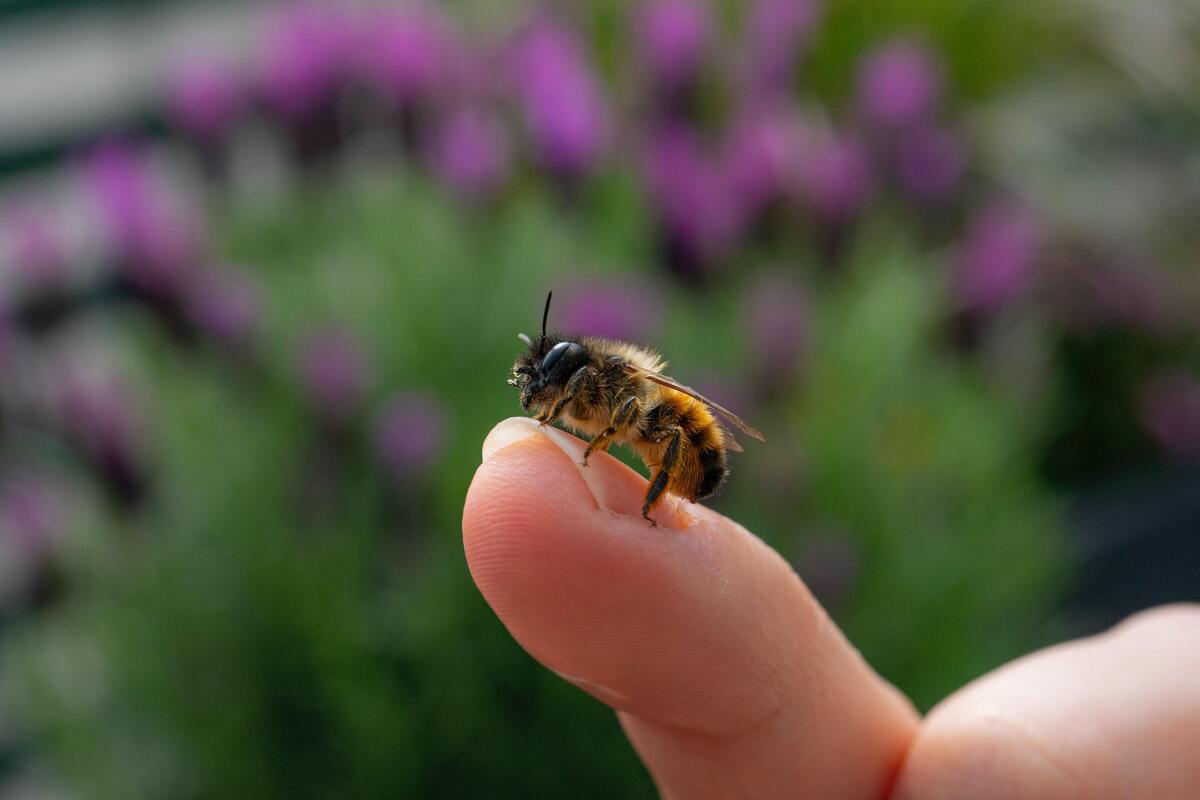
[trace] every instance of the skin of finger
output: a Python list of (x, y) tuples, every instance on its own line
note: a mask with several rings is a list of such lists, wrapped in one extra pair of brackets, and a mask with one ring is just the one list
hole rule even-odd
[[(712, 763), (744, 744), (745, 756), (728, 774), (745, 787), (764, 774), (789, 785), (790, 797), (807, 784), (825, 796), (876, 797), (893, 774), (914, 731), (915, 717), (909, 705), (871, 671), (807, 592), (786, 562), (743, 528), (702, 507), (689, 505), (680, 527), (650, 529), (642, 518), (625, 513), (639, 508), (645, 480), (605, 454), (593, 455), (589, 488), (570, 455), (544, 437), (537, 436), (509, 445), (482, 464), (469, 491), (464, 512), (464, 540), (469, 566), (480, 590), (515, 638), (538, 660), (623, 713), (655, 777), (669, 786), (704, 761)], [(860, 767), (848, 775), (839, 760), (851, 752)], [(825, 792), (834, 775), (848, 793)], [(605, 508), (595, 501), (596, 492), (604, 495)]]
[(895, 795), (901, 800), (957, 798), (1176, 798), (1200, 798), (1200, 605), (1168, 606), (1135, 616), (1105, 634), (1050, 648), (1015, 662), (962, 689), (931, 712), (905, 764)]

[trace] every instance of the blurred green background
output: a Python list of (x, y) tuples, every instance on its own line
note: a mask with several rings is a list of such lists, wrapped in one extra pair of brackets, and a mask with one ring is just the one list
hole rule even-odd
[(969, 679), (1039, 645), (1099, 628), (1146, 604), (1200, 597), (1200, 253), (1195, 211), (1200, 201), (1200, 8), (1195, 1), (672, 0), (538, 4), (464, 1), (442, 4), (7, 3), (0, 13), (0, 797), (652, 797), (654, 789), (608, 710), (536, 665), (509, 637), (472, 585), (459, 544), (461, 505), (488, 429), (521, 409), (504, 379), (551, 288), (556, 326), (657, 345), (678, 377), (740, 413), (769, 435), (732, 459), (733, 479), (712, 505), (747, 525), (790, 560), (873, 665), (925, 709)]

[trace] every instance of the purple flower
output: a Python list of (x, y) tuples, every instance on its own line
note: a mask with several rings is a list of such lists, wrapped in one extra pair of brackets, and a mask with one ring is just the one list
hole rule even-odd
[(103, 223), (106, 235), (117, 259), (119, 268), (134, 287), (154, 299), (176, 298), (184, 289), (191, 271), (202, 252), (203, 222), (199, 216), (183, 208), (180, 199), (162, 191), (153, 178), (148, 163), (132, 148), (119, 144), (110, 144), (97, 149), (84, 164), (84, 177)]
[(600, 88), (587, 60), (586, 50), (574, 31), (550, 17), (541, 17), (530, 23), (517, 43), (514, 66), (518, 93), (529, 133), (539, 158), (546, 168), (565, 177), (576, 177), (589, 171), (600, 157), (607, 135), (607, 114)]
[(360, 59), (361, 67), (368, 81), (385, 97), (402, 104), (429, 100), (448, 85), (463, 55), (458, 33), (439, 7), (435, 4), (417, 3), (402, 8), (379, 11), (370, 22)]
[(2, 304), (0, 304), (0, 374), (5, 374), (10, 372), (16, 359), (17, 343), (12, 321), (10, 317), (11, 312)]
[(229, 129), (240, 110), (243, 100), (243, 89), (240, 77), (231, 66), (220, 60), (201, 56), (193, 56), (176, 67), (168, 79), (167, 86), (168, 117), (175, 126), (194, 138), (207, 141), (219, 140)]
[(496, 116), (484, 108), (463, 105), (452, 110), (435, 131), (430, 156), (433, 167), (443, 181), (461, 196), (470, 199), (489, 196), (503, 185), (510, 171), (510, 156), (508, 142), (504, 128)]
[(986, 314), (997, 313), (1025, 291), (1033, 279), (1041, 237), (1041, 232), (1033, 215), (1025, 209), (1005, 203), (997, 203), (985, 209), (970, 225), (960, 246), (956, 267), (956, 289), (959, 303), (967, 309)]
[(142, 467), (142, 435), (137, 422), (139, 417), (134, 400), (127, 388), (113, 376), (100, 376), (82, 369), (76, 369), (65, 374), (61, 387), (61, 415), (66, 431), (84, 453), (93, 461), (109, 488), (123, 504), (130, 505), (141, 499), (144, 491), (144, 477)]
[(894, 39), (867, 53), (859, 69), (857, 93), (860, 112), (867, 122), (884, 130), (892, 130), (912, 124), (927, 121), (935, 114), (941, 101), (945, 79), (942, 67), (932, 52), (918, 41), (907, 39)]
[(9, 556), (16, 556), (31, 564), (38, 564), (53, 552), (63, 532), (62, 508), (50, 484), (43, 479), (26, 476), (7, 480), (0, 488), (0, 544)]
[(0, 605), (21, 604), (36, 600), (46, 566), (60, 546), (66, 523), (61, 492), (44, 478), (31, 476), (12, 477), (0, 485)]
[(874, 183), (869, 157), (865, 146), (854, 135), (834, 135), (811, 148), (800, 173), (799, 189), (803, 198), (812, 211), (827, 224), (840, 225), (849, 221), (860, 213), (872, 198)]
[(756, 213), (781, 196), (786, 194), (799, 183), (808, 135), (800, 118), (789, 107), (771, 106), (744, 111), (735, 122), (724, 145), (723, 157), (731, 188), (743, 208), (750, 213)]
[(647, 341), (653, 338), (655, 322), (661, 315), (661, 302), (656, 292), (646, 286), (629, 283), (605, 282), (587, 282), (568, 287), (561, 293), (556, 314), (563, 330), (627, 341)]
[(702, 272), (727, 253), (743, 231), (746, 217), (731, 186), (727, 172), (705, 149), (694, 132), (680, 125), (670, 125), (659, 130), (650, 139), (644, 172), (648, 193), (664, 226), (667, 239), (672, 249), (687, 263), (686, 272)]
[(152, 298), (174, 301), (183, 292), (196, 261), (200, 246), (198, 242), (199, 234), (179, 220), (163, 219), (142, 229), (134, 251), (129, 259), (122, 262), (122, 268), (133, 285)]
[(407, 393), (394, 396), (389, 400), (375, 421), (373, 432), (374, 449), (379, 460), (394, 478), (404, 480), (428, 470), (440, 457), (445, 445), (447, 422), (440, 403), (431, 395), (420, 393)]
[(342, 330), (327, 330), (310, 334), (302, 343), (299, 355), (299, 365), (302, 383), (311, 401), (318, 411), (334, 421), (345, 421), (357, 413), (364, 403), (371, 381), (371, 366), (367, 356), (354, 339)]
[(16, 277), (23, 288), (36, 293), (58, 289), (66, 279), (67, 261), (64, 244), (48, 215), (33, 207), (25, 206), (13, 210), (5, 215), (4, 225), (8, 259), (15, 271)]
[(134, 240), (145, 216), (150, 213), (155, 204), (149, 165), (132, 145), (120, 142), (100, 145), (86, 157), (83, 166), (83, 178), (111, 238), (118, 245)]
[(63, 390), (63, 409), (66, 425), (71, 432), (94, 453), (131, 450), (136, 437), (132, 411), (126, 391), (112, 378), (105, 379), (76, 372), (68, 378)]
[(1174, 458), (1187, 461), (1200, 459), (1200, 380), (1194, 375), (1182, 372), (1169, 372), (1154, 376), (1144, 387), (1140, 394), (1140, 413), (1143, 425), (1160, 446)]
[(800, 55), (817, 23), (821, 9), (819, 0), (757, 0), (750, 10), (746, 28), (747, 40), (744, 45), (746, 56), (749, 60), (749, 80), (756, 94), (773, 96), (787, 93), (795, 66)]
[(260, 46), (262, 54), (258, 86), (264, 100), (270, 109), (284, 118), (294, 121), (306, 119), (331, 102), (340, 82), (346, 75), (356, 39), (352, 18), (343, 10), (333, 5), (300, 2), (281, 6), (271, 21)]
[(756, 364), (758, 373), (769, 382), (787, 382), (801, 368), (809, 337), (809, 314), (807, 297), (800, 285), (781, 276), (769, 276), (759, 280), (750, 289), (745, 301), (743, 313), (744, 325), (749, 334), (751, 350), (750, 356)]
[(206, 272), (198, 276), (191, 286), (187, 302), (187, 314), (192, 323), (202, 335), (223, 346), (236, 349), (248, 345), (254, 334), (259, 320), (259, 293), (257, 287), (244, 276), (229, 270)]
[(966, 167), (967, 158), (965, 145), (958, 137), (942, 129), (933, 126), (919, 125), (901, 134), (894, 153), (894, 167), (897, 181), (902, 189), (916, 200), (927, 203), (946, 201), (957, 189)]
[(711, 43), (712, 27), (707, 8), (695, 0), (652, 0), (641, 5), (637, 12), (635, 22), (636, 43), (641, 61), (649, 70), (656, 84), (665, 89), (674, 89), (692, 80), (702, 65)]

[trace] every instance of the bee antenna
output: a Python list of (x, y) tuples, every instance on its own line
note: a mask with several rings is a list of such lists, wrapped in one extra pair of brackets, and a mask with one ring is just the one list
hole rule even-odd
[(546, 329), (548, 317), (553, 291), (549, 291), (547, 296), (543, 315), (542, 326), (542, 330), (540, 346), (544, 348), (546, 337)]

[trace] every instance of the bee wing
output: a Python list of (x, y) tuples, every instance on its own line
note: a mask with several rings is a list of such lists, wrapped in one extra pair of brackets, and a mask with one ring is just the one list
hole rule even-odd
[[(637, 376), (687, 395), (708, 406), (723, 416), (740, 430), (759, 441), (765, 441), (763, 434), (735, 414), (690, 388), (683, 385), (664, 375), (628, 363), (624, 366), (628, 374)], [(740, 450), (740, 446), (731, 449)]]
[(724, 436), (726, 448), (734, 452), (744, 452), (744, 449), (731, 432), (722, 424), (721, 428)]

